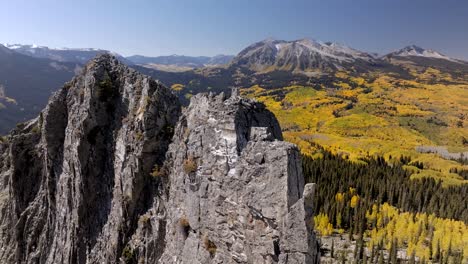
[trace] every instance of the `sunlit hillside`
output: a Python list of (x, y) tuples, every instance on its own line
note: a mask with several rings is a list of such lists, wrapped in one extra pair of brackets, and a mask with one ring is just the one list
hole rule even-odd
[(412, 177), (418, 178), (428, 176), (443, 180), (444, 184), (459, 184), (467, 181), (459, 171), (468, 170), (465, 159), (468, 148), (468, 82), (466, 76), (456, 77), (431, 68), (422, 71), (408, 70), (413, 75), (406, 79), (389, 74), (373, 73), (352, 76), (346, 72), (335, 73), (335, 81), (330, 85), (322, 85), (313, 87), (301, 86), (278, 87), (273, 89), (265, 89), (259, 86), (242, 89), (243, 94), (263, 102), (279, 119), (286, 139), (299, 145), (303, 153), (312, 154), (313, 146), (309, 143), (313, 142), (324, 146), (331, 151), (355, 161), (370, 155), (380, 155), (385, 157), (390, 163), (403, 157), (411, 157), (405, 168), (413, 172)]

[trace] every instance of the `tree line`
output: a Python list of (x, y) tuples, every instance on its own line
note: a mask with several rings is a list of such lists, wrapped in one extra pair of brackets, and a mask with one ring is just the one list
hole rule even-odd
[[(328, 214), (333, 224), (337, 222), (337, 215), (333, 213), (340, 205), (334, 197), (339, 193), (349, 193), (350, 188), (355, 189), (354, 193), (359, 194), (361, 202), (365, 205), (363, 209), (367, 210), (374, 204), (380, 204), (387, 203), (408, 212), (434, 214), (439, 217), (460, 220), (468, 224), (468, 185), (442, 187), (442, 181), (431, 178), (425, 178), (414, 180), (410, 180), (410, 173), (403, 168), (404, 162), (397, 162), (393, 164), (388, 164), (383, 157), (366, 157), (361, 163), (353, 162), (332, 153), (319, 146), (316, 146), (321, 153), (322, 157), (317, 159), (307, 156), (303, 156), (303, 170), (307, 182), (315, 182), (319, 187), (316, 191), (315, 207), (317, 212), (323, 212)], [(345, 210), (340, 217), (343, 224), (348, 228), (353, 213)], [(360, 213), (365, 214), (365, 211)]]
[[(468, 217), (468, 185), (443, 187), (441, 182), (428, 177), (415, 180), (410, 179), (410, 173), (402, 167), (412, 161), (410, 157), (401, 157), (391, 164), (381, 157), (368, 157), (359, 162), (354, 162), (326, 150), (316, 145), (320, 158), (303, 157), (303, 170), (307, 182), (314, 182), (318, 184), (314, 206), (316, 214), (315, 225), (320, 234), (326, 236), (336, 232), (349, 234), (350, 239), (356, 239), (355, 255), (356, 263), (383, 263), (384, 251), (388, 252), (385, 263), (401, 263), (396, 253), (398, 249), (405, 249), (407, 256), (406, 260), (411, 263), (431, 261), (441, 263), (461, 263), (467, 259), (465, 245), (462, 238), (466, 232)], [(363, 252), (366, 246), (369, 256)]]

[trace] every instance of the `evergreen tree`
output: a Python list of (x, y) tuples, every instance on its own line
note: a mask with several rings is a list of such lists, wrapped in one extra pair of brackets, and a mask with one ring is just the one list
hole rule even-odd
[(332, 237), (331, 251), (331, 258), (334, 258), (334, 240)]
[(340, 260), (342, 264), (345, 264), (347, 259), (346, 260), (346, 256), (345, 253), (346, 255), (345, 251), (341, 251), (341, 253)]
[[(457, 244), (448, 244), (447, 236), (452, 234), (445, 234), (434, 236), (434, 229), (443, 230), (448, 226), (442, 226), (450, 223), (440, 222), (437, 227), (427, 219), (431, 214), (440, 217), (468, 222), (468, 183), (457, 186), (442, 186), (442, 182), (431, 178), (423, 178), (416, 180), (410, 179), (410, 173), (403, 168), (403, 164), (423, 166), (411, 161), (411, 157), (400, 157), (401, 163), (396, 162), (390, 165), (381, 157), (369, 157), (361, 159), (361, 163), (352, 162), (316, 146), (322, 157), (315, 159), (303, 156), (303, 171), (307, 182), (314, 182), (323, 187), (316, 190), (316, 198), (314, 204), (317, 213), (328, 217), (330, 225), (325, 226), (324, 230), (333, 230), (333, 223), (337, 229), (343, 228), (347, 232), (351, 241), (358, 239), (354, 252), (354, 259), (362, 259), (363, 255), (359, 250), (363, 233), (368, 229), (376, 232), (371, 234), (369, 263), (379, 263), (381, 258), (391, 263), (399, 261), (397, 257), (398, 242), (412, 248), (411, 252), (415, 251), (414, 260), (418, 257), (420, 262), (427, 259), (437, 261), (448, 260), (448, 255), (452, 255), (452, 262), (458, 261), (460, 248), (459, 239), (454, 240)], [(380, 212), (385, 204), (391, 207), (401, 209), (396, 217), (388, 217), (386, 212)], [(391, 243), (391, 249), (388, 255), (388, 259), (382, 255), (383, 243)], [(394, 227), (401, 222), (399, 218), (404, 216), (409, 225)], [(409, 232), (414, 239), (401, 238), (403, 232)], [(408, 212), (412, 213), (410, 218), (401, 212)], [(336, 255), (335, 249), (332, 240), (333, 255)], [(377, 208), (374, 215), (374, 205)], [(381, 231), (388, 233), (382, 235)]]
[(359, 246), (358, 258), (361, 259), (363, 258), (363, 255), (365, 255), (364, 248), (364, 244), (365, 244), (363, 239), (362, 236), (361, 234), (361, 236)]
[(375, 250), (375, 246), (373, 244), (371, 250), (370, 263), (374, 263)]
[(439, 262), (441, 257), (441, 252), (440, 243), (440, 239), (439, 241), (438, 239), (435, 253), (434, 260), (437, 262)]
[[(323, 155), (322, 159), (313, 159), (307, 156), (303, 156), (303, 170), (307, 182), (314, 182), (326, 188), (317, 188), (317, 199), (313, 202), (318, 211), (327, 213), (330, 218), (330, 222), (349, 230), (354, 234), (358, 234), (362, 225), (363, 216), (372, 204), (367, 202), (375, 202), (381, 204), (386, 202), (405, 211), (433, 213), (440, 217), (456, 219), (468, 222), (468, 207), (464, 206), (467, 202), (468, 184), (443, 187), (441, 181), (437, 181), (431, 178), (424, 178), (420, 180), (410, 180), (410, 173), (403, 168), (401, 164), (388, 165), (382, 157), (369, 157), (363, 160), (367, 165), (354, 163), (329, 152), (317, 145), (316, 146)], [(346, 201), (338, 200), (333, 197), (340, 192), (345, 194)], [(349, 206), (343, 208), (345, 204), (350, 204), (353, 197), (354, 213)], [(347, 191), (351, 187), (356, 189), (356, 193), (351, 195)], [(402, 157), (403, 162), (411, 163), (410, 157)]]
[(416, 262), (415, 258), (415, 254), (414, 251), (411, 255), (409, 262), (409, 264), (415, 264)]
[(384, 255), (382, 251), (380, 251), (379, 254), (378, 264), (384, 264)]
[(364, 251), (362, 258), (362, 264), (367, 264), (368, 260), (368, 257), (366, 253)]
[(354, 248), (354, 252), (353, 255), (355, 260), (358, 260), (359, 258), (359, 249), (360, 245), (359, 244), (359, 240), (357, 240)]
[(388, 258), (392, 260), (391, 261), (390, 263), (397, 264), (398, 256), (397, 257), (398, 250), (397, 245), (398, 243), (396, 239), (395, 238), (392, 242), (391, 249), (391, 256)]

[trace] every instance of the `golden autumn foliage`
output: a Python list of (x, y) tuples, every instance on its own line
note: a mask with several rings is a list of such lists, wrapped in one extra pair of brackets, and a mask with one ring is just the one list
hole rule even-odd
[(329, 220), (328, 216), (325, 214), (318, 214), (318, 215), (314, 217), (315, 229), (323, 236), (328, 236), (332, 234), (333, 232), (333, 227)]
[[(386, 203), (382, 204), (374, 204), (365, 213), (365, 217), (363, 218), (365, 229), (363, 233), (365, 244), (369, 252), (381, 246), (389, 253), (394, 245), (400, 250), (406, 251), (406, 257), (414, 256), (418, 259), (432, 260), (432, 263), (437, 262), (441, 255), (451, 259), (448, 263), (459, 263), (459, 261), (468, 262), (468, 226), (462, 221), (455, 220), (437, 217), (433, 214), (404, 212), (397, 208)], [(346, 193), (339, 192), (334, 196), (337, 203), (337, 212), (334, 227), (326, 213), (321, 213), (314, 217), (315, 227), (318, 232), (321, 236), (328, 236), (334, 233), (343, 234), (345, 230), (342, 225), (342, 212), (346, 212), (351, 208), (357, 210), (360, 205), (360, 197), (356, 192), (354, 188), (350, 188)]]
[(338, 203), (342, 203), (344, 200), (344, 194), (342, 193), (338, 193), (335, 195), (335, 199)]
[(418, 258), (427, 260), (436, 258), (437, 254), (448, 255), (461, 254), (464, 261), (468, 261), (468, 227), (464, 222), (440, 218), (422, 213), (417, 213), (401, 212), (396, 208), (385, 203), (379, 206), (375, 205), (366, 215), (368, 225), (372, 228), (365, 233), (369, 238), (368, 247), (371, 248), (382, 242), (388, 251), (390, 248), (392, 241), (397, 241), (398, 247), (405, 248), (408, 256), (413, 254)]
[(423, 169), (407, 166), (413, 173), (413, 178), (430, 177), (443, 180), (444, 185), (460, 184), (468, 182), (458, 175), (450, 172), (451, 168), (468, 170), (468, 165), (463, 165), (455, 161), (445, 159), (435, 153), (420, 153), (415, 149), (419, 146), (447, 146), (449, 152), (459, 152), (466, 151), (466, 142), (468, 135), (466, 113), (468, 113), (468, 80), (453, 80), (446, 74), (434, 69), (428, 68), (424, 72), (412, 71), (415, 79), (407, 80), (380, 73), (363, 74), (359, 76), (352, 76), (344, 71), (335, 73), (336, 80), (330, 84), (317, 87), (298, 86), (280, 87), (273, 89), (265, 89), (258, 86), (242, 89), (243, 96), (253, 97), (262, 102), (275, 114), (281, 125), (285, 139), (298, 145), (302, 153), (312, 156), (315, 152), (312, 143), (317, 143), (333, 153), (346, 155), (350, 160), (358, 162), (360, 158), (370, 155), (384, 156), (389, 162), (393, 162), (391, 157), (410, 156), (412, 160), (424, 163)]
[(352, 208), (356, 208), (359, 202), (359, 195), (353, 195), (350, 202), (350, 207)]

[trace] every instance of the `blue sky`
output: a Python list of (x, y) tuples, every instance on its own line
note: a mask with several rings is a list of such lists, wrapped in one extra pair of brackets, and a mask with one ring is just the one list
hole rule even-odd
[(108, 49), (127, 55), (139, 54), (148, 55), (167, 55), (174, 54), (197, 55), (235, 54), (251, 43), (270, 37), (288, 40), (307, 38), (339, 42), (364, 51), (384, 53), (412, 44), (434, 49), (451, 56), (468, 59), (468, 1), (464, 0), (325, 0), (321, 1), (309, 0), (78, 0), (12, 0), (0, 2), (0, 43), (36, 44), (54, 47), (90, 47)]

